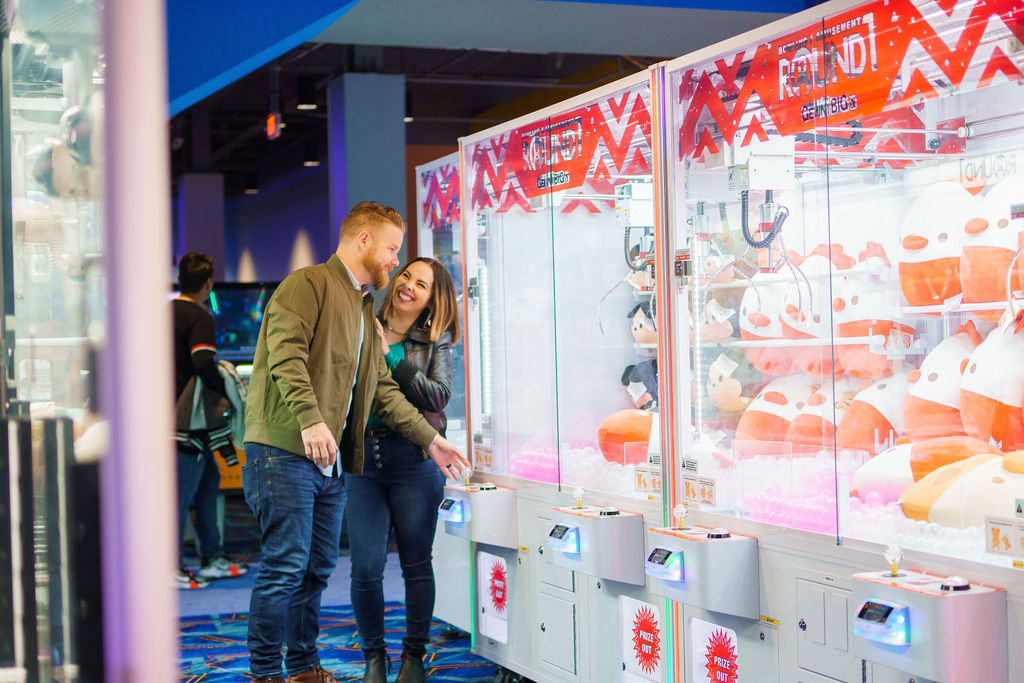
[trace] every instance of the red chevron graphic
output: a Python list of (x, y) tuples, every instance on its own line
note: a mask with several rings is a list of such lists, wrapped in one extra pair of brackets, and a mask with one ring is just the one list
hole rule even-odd
[(502, 213), (517, 205), (528, 212), (531, 198), (563, 191), (570, 193), (560, 210), (567, 214), (579, 209), (594, 213), (614, 208), (614, 202), (571, 198), (576, 193), (612, 195), (616, 185), (626, 181), (619, 176), (651, 173), (651, 121), (649, 85), (644, 83), (593, 103), (498, 135), (475, 145), (467, 151), (471, 174), (471, 205), (474, 211), (490, 208)]
[(421, 173), (419, 180), (422, 190), (421, 215), (426, 226), (431, 230), (438, 230), (445, 226), (449, 226), (461, 220), (459, 197), (459, 170), (457, 164), (445, 163)]

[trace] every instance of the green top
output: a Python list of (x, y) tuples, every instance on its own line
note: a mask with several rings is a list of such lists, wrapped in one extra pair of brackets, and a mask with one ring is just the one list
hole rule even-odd
[[(384, 357), (386, 363), (389, 369), (393, 371), (402, 360), (406, 357), (404, 341), (403, 342), (390, 345), (388, 353)], [(376, 427), (385, 426), (384, 422), (374, 414), (369, 419), (367, 423), (367, 427)]]
[[(281, 283), (267, 304), (258, 340), (247, 401), (245, 441), (264, 444), (304, 456), (301, 429), (324, 421), (337, 441), (345, 472), (362, 473), (364, 428), (372, 409), (387, 426), (425, 449), (437, 434), (402, 392), (387, 367), (375, 329), (372, 298), (357, 289), (346, 265), (334, 254), (327, 263), (296, 270)], [(361, 350), (357, 348), (360, 330), (360, 314), (364, 331)]]

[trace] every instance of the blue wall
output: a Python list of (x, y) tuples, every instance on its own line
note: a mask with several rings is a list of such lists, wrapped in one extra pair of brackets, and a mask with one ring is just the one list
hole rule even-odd
[(325, 165), (317, 168), (303, 168), (275, 181), (267, 187), (262, 187), (259, 195), (245, 195), (225, 201), (225, 255), (227, 280), (239, 280), (238, 265), (244, 252), (248, 249), (255, 271), (255, 279), (270, 281), (282, 280), (288, 273), (297, 237), (303, 230), (309, 239), (312, 249), (313, 262), (324, 262), (336, 248), (331, 236), (328, 193), (328, 173)]

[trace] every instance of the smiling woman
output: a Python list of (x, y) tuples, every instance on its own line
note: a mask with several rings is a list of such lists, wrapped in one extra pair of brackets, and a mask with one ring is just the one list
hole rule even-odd
[[(406, 592), (406, 627), (399, 681), (425, 681), (423, 662), (435, 596), (431, 552), (445, 477), (456, 478), (460, 475), (454, 466), (437, 469), (416, 445), (386, 427), (382, 421), (372, 417), (367, 424), (364, 452), (366, 461), (361, 475), (346, 474), (345, 484), (351, 513), (348, 518), (352, 565), (351, 598), (366, 661), (366, 681), (383, 683), (385, 650), (383, 579), (389, 528), (395, 529)], [(387, 365), (406, 397), (443, 436), (447, 422), (444, 410), (451, 396), (451, 345), (459, 334), (455, 292), (450, 274), (438, 260), (417, 257), (396, 273), (378, 316), (378, 332)]]

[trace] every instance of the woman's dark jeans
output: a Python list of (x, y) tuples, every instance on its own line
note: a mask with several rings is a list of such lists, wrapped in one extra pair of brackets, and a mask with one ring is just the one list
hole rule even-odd
[(403, 639), (403, 648), (420, 655), (425, 652), (435, 599), (435, 586), (432, 565), (432, 548), (437, 519), (437, 510), (443, 496), (444, 477), (432, 461), (424, 458), (420, 449), (414, 444), (383, 428), (373, 428), (366, 439), (363, 475), (345, 474), (345, 486), (348, 500), (346, 514), (351, 555), (351, 598), (363, 650), (384, 648), (384, 602), (382, 582), (386, 559), (389, 528), (394, 527), (406, 593), (406, 635)]
[(260, 525), (262, 558), (251, 596), (248, 635), (251, 674), (256, 678), (273, 678), (282, 676), (281, 645), (287, 643), (286, 665), (290, 676), (319, 667), (320, 662), (316, 646), (318, 632), (321, 595), (337, 563), (345, 498), (344, 480), (340, 477), (327, 477), (307, 458), (265, 445), (246, 443), (246, 463), (242, 469), (243, 488), (246, 500)]

